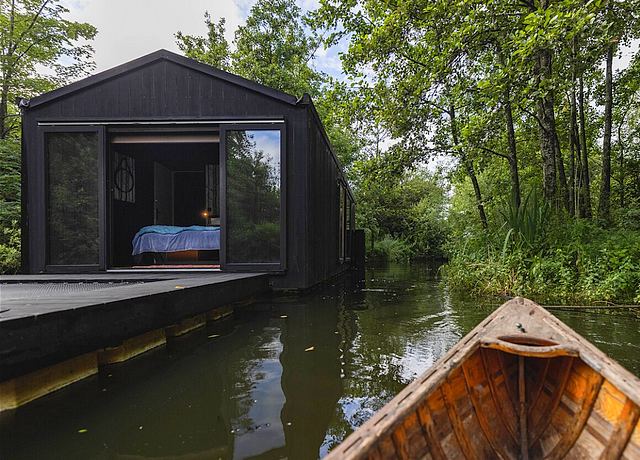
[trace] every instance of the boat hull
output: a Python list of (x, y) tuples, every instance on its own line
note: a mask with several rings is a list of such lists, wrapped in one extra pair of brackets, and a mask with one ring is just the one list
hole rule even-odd
[(558, 459), (565, 458), (640, 459), (640, 381), (542, 308), (527, 299), (517, 298), (504, 304), (463, 339), (432, 368), (413, 382), (388, 404), (329, 454), (328, 459), (496, 459)]

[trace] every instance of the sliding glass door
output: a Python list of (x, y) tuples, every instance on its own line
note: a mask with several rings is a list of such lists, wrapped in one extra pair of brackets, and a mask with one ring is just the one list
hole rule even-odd
[(95, 269), (105, 268), (104, 247), (104, 201), (105, 197), (104, 162), (104, 137), (103, 128), (93, 127), (65, 127), (63, 128), (48, 128), (43, 132), (44, 150), (46, 161), (45, 211), (46, 233), (46, 270), (50, 272)]
[(245, 269), (284, 270), (285, 266), (285, 213), (284, 200), (285, 168), (284, 129), (282, 124), (268, 125), (239, 125), (225, 126), (221, 131), (221, 180), (223, 196), (222, 203), (222, 240), (221, 256), (223, 268), (240, 270)]

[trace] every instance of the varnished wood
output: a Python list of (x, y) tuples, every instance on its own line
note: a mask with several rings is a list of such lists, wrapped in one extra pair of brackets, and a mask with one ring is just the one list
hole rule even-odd
[(528, 408), (528, 413), (531, 414), (533, 409), (536, 405), (539, 399), (544, 387), (544, 382), (545, 382), (551, 361), (552, 360), (546, 360), (541, 377), (537, 381), (532, 383), (537, 384), (535, 392), (532, 393), (532, 398)]
[(608, 443), (601, 455), (599, 460), (611, 460), (619, 458), (627, 445), (634, 429), (638, 424), (640, 417), (640, 407), (634, 404), (631, 400), (627, 399), (620, 416), (617, 426)]
[(392, 433), (392, 439), (397, 455), (400, 460), (409, 460), (410, 456), (408, 451), (407, 440), (407, 436), (404, 428), (401, 426)]
[(527, 418), (526, 395), (526, 388), (525, 365), (524, 356), (519, 356), (518, 363), (518, 378), (519, 400), (519, 424), (521, 456), (522, 460), (528, 460), (529, 456), (528, 441)]
[(555, 412), (556, 409), (559, 404), (570, 376), (573, 362), (571, 357), (569, 362), (565, 367), (561, 379), (554, 390), (552, 397), (548, 403), (531, 431), (532, 435), (531, 437), (530, 446), (536, 443), (539, 438), (543, 433), (547, 423), (549, 415)]
[(443, 450), (435, 430), (432, 417), (426, 404), (422, 404), (417, 409), (417, 414), (425, 435), (430, 452), (434, 460), (445, 460), (447, 457)]
[(455, 406), (455, 395), (452, 390), (450, 382), (447, 379), (441, 386), (442, 394), (450, 421), (459, 445), (467, 460), (475, 460), (476, 457), (470, 445), (464, 426)]
[[(328, 455), (327, 460), (432, 458), (436, 460), (452, 458), (483, 459), (503, 458), (516, 459), (569, 458), (640, 459), (640, 380), (624, 369), (536, 304), (517, 297), (499, 308), (444, 356), (435, 366), (415, 381)], [(416, 423), (422, 428), (422, 435), (417, 431)]]
[[(473, 405), (474, 412), (485, 437), (495, 453), (499, 458), (504, 459), (510, 458), (506, 451), (505, 442), (503, 439), (498, 439), (494, 430), (491, 424), (504, 423), (500, 420), (489, 420), (487, 416), (487, 408), (483, 407), (482, 403), (479, 396), (477, 388), (470, 382), (468, 366), (463, 362), (462, 367), (465, 379), (465, 383)], [(491, 401), (495, 406), (495, 400)]]
[[(508, 416), (505, 409), (505, 404), (508, 404), (508, 401), (504, 401), (504, 399), (500, 398), (494, 377), (490, 371), (487, 362), (486, 351), (481, 349), (480, 352), (485, 373), (487, 376), (492, 397), (499, 412), (500, 418), (504, 423), (514, 442), (517, 443), (518, 439), (516, 435), (516, 428), (511, 417)], [(512, 410), (513, 410), (513, 406), (507, 406)]]
[(580, 411), (577, 417), (574, 418), (574, 422), (569, 428), (550, 454), (546, 457), (553, 460), (564, 458), (567, 453), (574, 444), (580, 435), (590, 415), (604, 380), (601, 375), (594, 373), (587, 386), (587, 391), (584, 397)]

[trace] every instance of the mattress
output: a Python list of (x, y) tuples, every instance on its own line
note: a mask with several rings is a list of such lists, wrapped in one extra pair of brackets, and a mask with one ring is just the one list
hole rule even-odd
[(199, 226), (184, 227), (168, 226), (148, 226), (142, 228), (134, 237), (132, 243), (133, 248), (132, 255), (137, 255), (147, 252), (164, 253), (195, 250), (220, 250), (220, 227), (216, 226), (209, 227)]

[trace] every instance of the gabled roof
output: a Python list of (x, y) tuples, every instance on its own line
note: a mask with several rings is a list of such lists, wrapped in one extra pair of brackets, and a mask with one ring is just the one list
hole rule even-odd
[(57, 99), (117, 77), (121, 75), (158, 61), (168, 61), (176, 64), (211, 76), (292, 105), (296, 104), (297, 100), (295, 96), (285, 93), (239, 76), (213, 67), (169, 51), (162, 49), (149, 54), (62, 87), (33, 98), (29, 102), (29, 107), (33, 107), (50, 102)]

